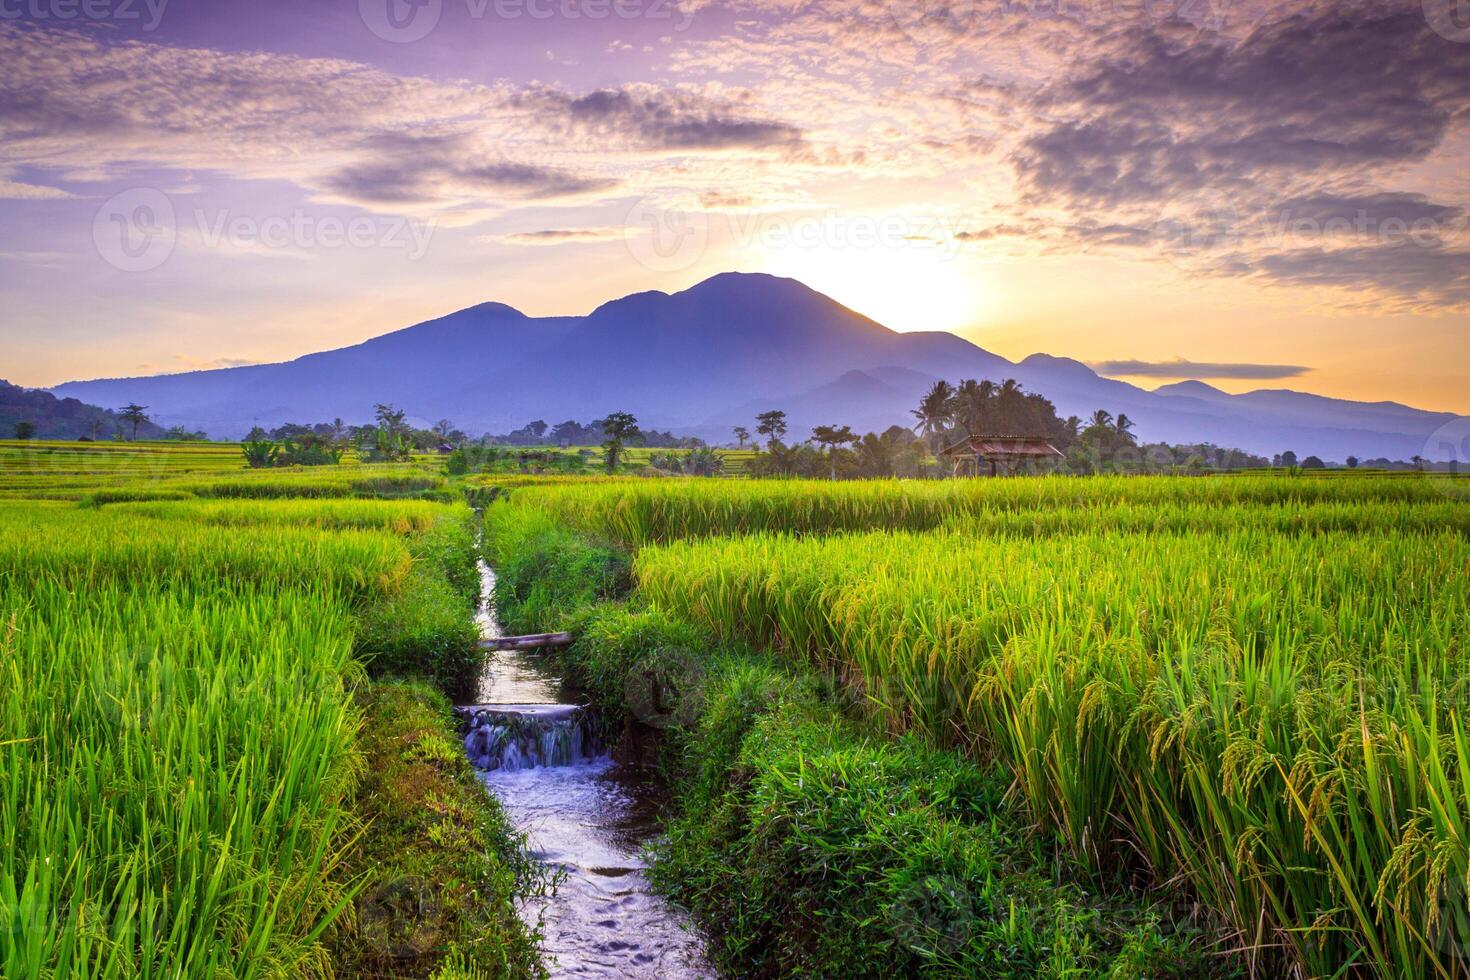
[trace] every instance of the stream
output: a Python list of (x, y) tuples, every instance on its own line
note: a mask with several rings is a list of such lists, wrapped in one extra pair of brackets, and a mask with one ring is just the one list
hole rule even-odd
[[(465, 727), (465, 751), (518, 830), (526, 834), (533, 857), (562, 873), (553, 894), (523, 898), (518, 911), (529, 926), (541, 928), (543, 954), (553, 977), (596, 977), (703, 978), (716, 976), (703, 954), (703, 943), (683, 912), (652, 892), (645, 874), (644, 846), (657, 832), (657, 787), (638, 769), (615, 762), (598, 739), (584, 707), (568, 701), (562, 683), (537, 652), (497, 650), (487, 666), (475, 704), (455, 708)], [(484, 637), (502, 636), (492, 603), (495, 574), (481, 561), (482, 605), (477, 619)]]

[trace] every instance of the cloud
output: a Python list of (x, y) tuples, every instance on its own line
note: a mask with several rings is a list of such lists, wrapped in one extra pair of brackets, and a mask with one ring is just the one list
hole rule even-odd
[(537, 89), (520, 96), (519, 102), (551, 113), (551, 118), (563, 120), (568, 129), (606, 141), (639, 148), (685, 151), (702, 151), (795, 146), (801, 142), (801, 130), (787, 123), (754, 115), (751, 111), (728, 103), (715, 102), (694, 93), (640, 85), (617, 89), (601, 89), (578, 97), (559, 90)]
[(1183, 379), (1213, 378), (1218, 379), (1277, 379), (1295, 377), (1311, 371), (1309, 367), (1297, 365), (1217, 362), (1196, 362), (1180, 358), (1166, 361), (1112, 360), (1090, 363), (1100, 375), (1112, 377), (1123, 376)]
[[(0, 136), (0, 171), (24, 167), (77, 180), (105, 181), (146, 169), (290, 182), (308, 193), (380, 210), (477, 218), (520, 202), (560, 202), (604, 195), (624, 184), (631, 172), (643, 183), (656, 179), (665, 160), (682, 183), (702, 189), (729, 182), (729, 169), (692, 169), (689, 154), (707, 153), (738, 158), (784, 152), (801, 144), (801, 130), (762, 111), (748, 94), (726, 86), (664, 88), (643, 84), (578, 93), (543, 84), (477, 83), (400, 76), (348, 60), (195, 49), (112, 39), (0, 21)], [(39, 193), (7, 181), (0, 193)]]
[(58, 188), (14, 181), (0, 175), (0, 199), (25, 200), (43, 200), (66, 199), (75, 196)]
[(554, 245), (572, 242), (597, 242), (623, 239), (625, 233), (623, 228), (600, 227), (594, 228), (552, 229), (506, 234), (494, 240), (512, 244), (534, 246)]
[[(1453, 267), (1463, 257), (1464, 211), (1459, 204), (1382, 186), (1409, 165), (1427, 162), (1455, 128), (1470, 119), (1470, 45), (1453, 43), (1430, 29), (1420, 12), (1336, 6), (1297, 13), (1238, 38), (1182, 33), (1170, 23), (1110, 36), (1069, 75), (1026, 94), (1012, 89), (1027, 111), (1009, 155), (1025, 212), (1084, 215), (1058, 232), (1078, 249), (1100, 243), (1158, 251), (1190, 272), (1212, 275), (1254, 274), (1284, 285), (1367, 289), (1394, 302), (1421, 307), (1455, 305), (1467, 300), (1463, 277)], [(1352, 248), (1330, 248), (1320, 238), (1359, 238)], [(1420, 229), (1404, 248), (1405, 230)]]
[(577, 197), (611, 190), (618, 185), (618, 180), (576, 173), (563, 168), (501, 159), (488, 159), (474, 140), (464, 136), (421, 138), (394, 135), (366, 140), (362, 150), (370, 161), (351, 165), (322, 177), (319, 185), (349, 200), (370, 205), (408, 205), (449, 202), (466, 199), (480, 202), (535, 201)]

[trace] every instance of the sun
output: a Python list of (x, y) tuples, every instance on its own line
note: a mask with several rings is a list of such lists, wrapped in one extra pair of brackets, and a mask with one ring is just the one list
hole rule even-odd
[(985, 269), (934, 244), (904, 242), (896, 245), (806, 247), (792, 244), (764, 251), (763, 271), (796, 279), (888, 327), (901, 332), (932, 330), (953, 331), (972, 326), (986, 317), (988, 293)]

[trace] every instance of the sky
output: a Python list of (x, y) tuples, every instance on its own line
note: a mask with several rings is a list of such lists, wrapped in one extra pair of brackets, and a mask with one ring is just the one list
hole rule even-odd
[(1470, 12), (1466, 0), (1378, 3), (1236, 0), (913, 0), (123, 0), (0, 0), (0, 377), (26, 386), (274, 361), (344, 345), (490, 299), (536, 315), (581, 314), (631, 291), (681, 289), (724, 270), (790, 275), (897, 330), (950, 330), (1013, 360), (1042, 350), (1148, 387), (1194, 377), (1229, 391), (1279, 387), (1470, 414)]

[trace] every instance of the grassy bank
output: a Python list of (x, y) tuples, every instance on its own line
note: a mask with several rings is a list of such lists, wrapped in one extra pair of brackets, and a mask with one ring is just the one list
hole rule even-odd
[(909, 738), (893, 739), (867, 721), (848, 689), (798, 662), (759, 653), (640, 601), (616, 602), (628, 589), (614, 552), (574, 534), (534, 507), (496, 505), (487, 515), (487, 536), (500, 577), (496, 603), (503, 617), (529, 628), (573, 627), (579, 639), (562, 657), (568, 678), (588, 688), (601, 707), (628, 718), (630, 737), (655, 736), (677, 806), (654, 875), (661, 886), (693, 911), (715, 943), (714, 957), (734, 976), (1229, 976), (1239, 961), (1219, 955), (1167, 895), (1142, 896), (1120, 880), (1099, 879), (1048, 853), (1016, 800), (1007, 797), (1008, 773)]
[(432, 975), (441, 980), (476, 977), (536, 977), (544, 975), (533, 941), (514, 912), (515, 895), (543, 887), (538, 867), (529, 859), (498, 805), (486, 805), (489, 798), (466, 758), (450, 720), (448, 703), (436, 689), (425, 684), (385, 681), (365, 688), (359, 702), (365, 718), (359, 743), (365, 772), (355, 797), (354, 816), (365, 826), (343, 855), (344, 878), (359, 883), (359, 898), (335, 925), (329, 937), (334, 967), (339, 976), (410, 978)]

